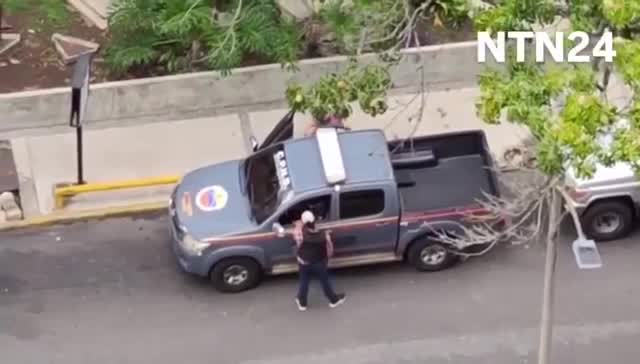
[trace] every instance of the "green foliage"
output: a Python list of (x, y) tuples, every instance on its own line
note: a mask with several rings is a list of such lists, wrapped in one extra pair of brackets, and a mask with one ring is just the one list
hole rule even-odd
[(361, 66), (353, 59), (346, 70), (340, 73), (333, 73), (324, 76), (310, 87), (306, 88), (298, 84), (292, 84), (287, 88), (286, 95), (289, 105), (293, 110), (301, 112), (308, 112), (317, 120), (321, 121), (331, 116), (346, 118), (352, 113), (351, 103), (356, 102), (364, 112), (374, 117), (387, 111), (386, 94), (391, 85), (391, 81), (388, 64), (384, 63)]
[(437, 24), (446, 24), (453, 27), (457, 27), (469, 18), (469, 12), (470, 8), (468, 0), (424, 0), (416, 1), (402, 0), (326, 0), (319, 11), (319, 17), (335, 35), (339, 46), (344, 54), (355, 54), (358, 50), (381, 51), (401, 47), (414, 29), (418, 19), (433, 15)]
[(499, 2), (499, 6), (494, 7), (480, 12), (474, 19), (475, 27), (480, 31), (487, 31), (493, 33), (501, 31), (521, 31), (530, 30), (532, 25), (538, 23), (550, 23), (554, 18), (557, 13), (554, 5), (554, 1), (550, 0), (505, 0)]
[(26, 1), (22, 0), (2, 0), (4, 1), (0, 1), (0, 3), (3, 7), (4, 10), (10, 13), (29, 11), (31, 8), (30, 4)]
[(640, 1), (636, 0), (603, 0), (603, 11), (606, 18), (614, 27), (621, 28), (633, 23), (640, 21)]
[[(640, 172), (640, 43), (633, 31), (638, 26), (640, 1), (634, 0), (576, 0), (568, 3), (572, 29), (592, 32), (608, 27), (617, 35), (614, 46), (617, 54), (613, 64), (607, 66), (609, 70), (621, 76), (634, 92), (633, 101), (627, 109), (619, 109), (610, 105), (599, 89), (608, 85), (601, 82), (604, 78), (596, 64), (579, 66), (572, 65), (553, 67), (529, 63), (515, 63), (511, 56), (508, 60), (506, 71), (486, 70), (479, 78), (481, 95), (477, 103), (477, 113), (485, 122), (495, 124), (505, 120), (528, 128), (537, 141), (538, 165), (543, 172), (550, 176), (562, 176), (569, 167), (580, 177), (590, 177), (598, 164), (609, 165), (619, 162), (629, 163)], [(544, 0), (504, 0), (495, 7), (481, 13), (475, 20), (480, 30), (498, 31), (519, 30), (531, 30), (534, 23), (550, 24), (557, 12), (552, 3)], [(612, 143), (602, 143), (604, 135), (610, 135)]]
[(614, 59), (616, 67), (618, 71), (629, 85), (634, 88), (637, 93), (640, 93), (640, 40), (630, 41), (632, 40), (617, 39), (614, 47), (617, 53), (616, 58)]
[(125, 72), (134, 67), (159, 65), (171, 72), (202, 68), (215, 69), (228, 73), (232, 68), (237, 67), (249, 56), (257, 57), (265, 61), (291, 64), (297, 60), (302, 45), (300, 32), (296, 24), (281, 17), (278, 7), (273, 0), (237, 0), (229, 4), (229, 13), (222, 13), (218, 20), (213, 14), (219, 10), (212, 8), (210, 1), (197, 0), (115, 0), (109, 20), (112, 39), (107, 48), (105, 60), (112, 71), (119, 73)]
[(353, 54), (363, 45), (360, 41), (365, 32), (365, 46), (369, 46), (376, 50), (384, 49), (399, 41), (400, 29), (403, 25), (404, 16), (412, 10), (406, 1), (391, 0), (326, 0), (319, 11), (319, 17), (336, 36), (338, 44), (344, 53)]
[(41, 26), (48, 27), (59, 27), (66, 24), (70, 16), (65, 0), (1, 0), (0, 3), (5, 11), (9, 13), (28, 13), (38, 20)]
[(468, 0), (434, 0), (426, 10), (431, 14), (434, 14), (438, 22), (442, 22), (455, 28), (459, 26), (469, 19), (470, 5)]
[(602, 9), (602, 0), (573, 0), (571, 8), (570, 18), (572, 26), (575, 30), (588, 32), (590, 33), (594, 32), (598, 29), (599, 25), (603, 18)]

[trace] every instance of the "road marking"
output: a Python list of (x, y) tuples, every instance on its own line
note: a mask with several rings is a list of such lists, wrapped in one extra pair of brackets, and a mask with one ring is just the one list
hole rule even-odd
[[(321, 352), (267, 359), (245, 361), (240, 364), (314, 364), (337, 363), (361, 364), (382, 363), (426, 363), (430, 360), (439, 359), (450, 359), (457, 356), (480, 357), (498, 353), (512, 352), (519, 356), (525, 356), (537, 350), (538, 329), (524, 329), (491, 333), (487, 332), (469, 335), (440, 337), (398, 342), (389, 342)], [(554, 327), (554, 343), (568, 345), (566, 344), (588, 345), (599, 340), (605, 340), (623, 336), (640, 335), (640, 321), (628, 321), (597, 324), (558, 326)]]

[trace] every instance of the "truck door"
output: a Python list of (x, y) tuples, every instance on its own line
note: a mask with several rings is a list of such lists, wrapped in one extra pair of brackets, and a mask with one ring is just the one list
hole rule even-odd
[(338, 220), (330, 227), (333, 231), (336, 258), (383, 253), (394, 254), (397, 241), (398, 227), (398, 214), (397, 203), (393, 202), (393, 195), (390, 190), (382, 187), (364, 189), (345, 189), (337, 193), (338, 207)]
[[(332, 212), (331, 205), (332, 197), (330, 193), (325, 193), (304, 198), (293, 202), (283, 209), (274, 221), (279, 223), (285, 229), (290, 230), (294, 228), (294, 222), (300, 219), (302, 213), (306, 210), (312, 211), (317, 218), (317, 224), (321, 226), (332, 221)], [(288, 235), (287, 236), (275, 239), (269, 246), (267, 251), (274, 265), (291, 264), (296, 264), (295, 253), (295, 243), (292, 237)]]
[(293, 123), (295, 112), (290, 110), (274, 127), (260, 145), (252, 136), (253, 150), (255, 152), (267, 148), (270, 146), (283, 141), (293, 138), (294, 130), (294, 123)]

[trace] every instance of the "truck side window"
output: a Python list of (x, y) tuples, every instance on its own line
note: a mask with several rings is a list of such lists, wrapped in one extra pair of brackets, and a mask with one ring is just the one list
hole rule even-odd
[(302, 213), (306, 210), (311, 210), (319, 221), (327, 220), (329, 216), (331, 197), (330, 195), (324, 195), (322, 196), (316, 197), (299, 202), (291, 207), (281, 215), (278, 221), (282, 226), (287, 226), (292, 225), (295, 221), (300, 219)]
[(384, 191), (380, 189), (374, 190), (364, 190), (340, 193), (340, 218), (345, 219), (369, 216), (378, 214), (384, 211), (385, 205), (385, 198)]

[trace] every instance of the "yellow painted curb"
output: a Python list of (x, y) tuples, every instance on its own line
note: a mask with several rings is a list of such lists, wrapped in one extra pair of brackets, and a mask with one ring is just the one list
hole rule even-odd
[(64, 208), (66, 198), (75, 196), (79, 194), (91, 192), (100, 192), (124, 189), (147, 187), (150, 187), (162, 185), (177, 184), (180, 180), (180, 176), (162, 176), (160, 177), (155, 177), (138, 179), (107, 182), (99, 183), (89, 183), (81, 185), (71, 185), (62, 187), (56, 186), (54, 189), (54, 196), (56, 209), (60, 209)]
[(160, 211), (168, 208), (167, 202), (155, 202), (151, 203), (144, 203), (98, 209), (72, 211), (64, 212), (55, 212), (50, 214), (29, 219), (12, 222), (8, 222), (0, 224), (0, 231), (6, 231), (37, 226), (42, 226), (94, 219), (98, 219), (121, 216), (126, 216)]

